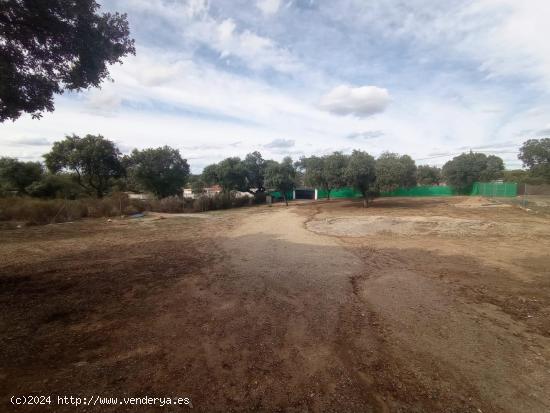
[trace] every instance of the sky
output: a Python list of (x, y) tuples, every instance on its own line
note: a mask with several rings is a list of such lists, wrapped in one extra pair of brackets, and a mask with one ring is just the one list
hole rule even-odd
[(54, 142), (69, 134), (99, 134), (116, 142), (122, 152), (166, 145), (178, 148), (196, 174), (205, 166), (229, 156), (241, 157), (257, 149), (265, 158), (278, 159), (361, 149), (377, 156), (386, 151), (412, 155), (418, 164), (441, 165), (461, 152), (471, 150), (502, 156), (508, 169), (522, 167), (516, 153), (525, 139), (550, 136), (550, 2), (546, 0), (338, 0), (100, 0), (101, 10), (127, 13), (132, 36), (136, 42), (136, 54), (110, 67), (110, 78), (101, 88), (60, 95), (55, 98), (55, 111), (38, 120), (27, 116), (0, 124), (0, 155), (38, 161)]

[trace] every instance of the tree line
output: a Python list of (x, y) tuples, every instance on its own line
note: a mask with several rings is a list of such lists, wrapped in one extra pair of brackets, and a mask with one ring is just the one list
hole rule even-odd
[[(150, 192), (159, 198), (182, 194), (182, 188), (188, 184), (197, 195), (203, 194), (206, 187), (217, 183), (225, 194), (235, 191), (248, 192), (257, 198), (269, 191), (280, 191), (286, 202), (286, 194), (299, 186), (318, 188), (326, 192), (329, 198), (335, 188), (351, 187), (362, 194), (365, 203), (382, 192), (389, 192), (398, 188), (409, 188), (419, 185), (438, 185), (444, 181), (460, 193), (467, 193), (475, 181), (490, 181), (518, 175), (519, 171), (505, 171), (501, 157), (471, 151), (455, 157), (440, 168), (427, 165), (418, 166), (410, 156), (386, 152), (376, 158), (365, 151), (355, 150), (350, 154), (336, 152), (321, 156), (302, 157), (294, 162), (289, 156), (280, 162), (263, 158), (258, 151), (247, 154), (244, 158), (230, 157), (205, 167), (201, 174), (192, 176), (187, 160), (182, 157), (179, 150), (166, 146), (139, 150), (135, 148), (129, 155), (122, 155), (116, 144), (100, 135), (87, 135), (83, 137), (71, 135), (53, 144), (51, 150), (44, 155), (44, 162), (28, 162), (6, 157), (0, 158), (0, 192), (46, 198), (60, 197), (72, 199), (85, 196), (102, 197), (112, 191)], [(550, 138), (526, 140), (518, 155), (527, 169), (520, 172), (529, 178), (543, 182), (550, 182)]]

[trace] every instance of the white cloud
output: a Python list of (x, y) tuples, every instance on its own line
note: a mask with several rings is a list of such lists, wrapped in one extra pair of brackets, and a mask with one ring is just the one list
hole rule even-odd
[[(511, 76), (526, 75), (536, 82), (541, 82), (546, 88), (550, 87), (550, 42), (546, 39), (550, 38), (550, 27), (548, 23), (550, 16), (550, 3), (545, 0), (532, 0), (523, 2), (512, 0), (484, 0), (472, 3), (461, 15), (461, 21), (469, 19), (478, 23), (474, 35), (466, 36), (458, 43), (458, 50), (470, 55), (481, 61), (480, 70), (486, 72), (489, 78), (497, 76)], [(495, 16), (491, 20), (486, 16)]]
[[(232, 17), (220, 16), (212, 12), (207, 0), (187, 0), (177, 1), (155, 0), (134, 0), (125, 7), (130, 7), (132, 11), (139, 11), (142, 19), (146, 19), (147, 25), (154, 21), (160, 21), (166, 23), (162, 26), (170, 27), (173, 32), (173, 37), (182, 39), (180, 51), (191, 44), (195, 47), (207, 47), (219, 53), (220, 57), (225, 58), (235, 57), (241, 60), (245, 65), (254, 70), (271, 69), (285, 73), (290, 73), (301, 69), (302, 65), (290, 51), (280, 45), (271, 38), (260, 35), (251, 27), (241, 27)], [(275, 4), (268, 4), (266, 10), (274, 10)], [(120, 2), (119, 9), (125, 4), (122, 0), (116, 0)], [(139, 22), (144, 23), (144, 21), (135, 19)], [(133, 18), (130, 12), (129, 18)]]
[(264, 15), (272, 15), (276, 13), (279, 9), (281, 2), (281, 0), (258, 0), (257, 3), (257, 7), (261, 10)]
[(351, 139), (359, 139), (366, 140), (378, 138), (384, 136), (384, 132), (380, 130), (373, 130), (371, 131), (355, 132), (347, 135), (346, 138)]
[(234, 20), (229, 18), (219, 22), (212, 19), (203, 20), (194, 27), (189, 30), (188, 35), (207, 44), (211, 48), (219, 52), (221, 57), (225, 58), (233, 56), (239, 58), (249, 67), (257, 70), (269, 68), (285, 73), (293, 72), (300, 69), (301, 65), (288, 50), (280, 47), (273, 41), (266, 37), (260, 36), (248, 29), (239, 31)]
[(295, 140), (285, 139), (274, 139), (269, 143), (263, 146), (266, 148), (289, 148), (295, 146)]
[(114, 90), (114, 85), (107, 83), (102, 89), (91, 89), (86, 95), (86, 108), (91, 111), (108, 116), (112, 116), (114, 111), (118, 109), (122, 101), (122, 100), (118, 93)]
[(550, 125), (548, 125), (543, 129), (539, 129), (541, 130), (536, 131), (535, 135), (537, 136), (546, 137), (550, 137)]
[(9, 143), (13, 145), (32, 146), (47, 146), (51, 145), (51, 142), (47, 139), (43, 137), (33, 137), (26, 136), (22, 137), (14, 138), (8, 140)]
[[(257, 149), (267, 158), (279, 159), (285, 153), (299, 154), (328, 153), (334, 150), (357, 148), (378, 156), (383, 150), (408, 153), (419, 160), (438, 155), (427, 162), (441, 164), (465, 147), (482, 147), (509, 152), (501, 154), (509, 166), (518, 164), (514, 151), (528, 136), (523, 132), (535, 133), (548, 129), (550, 120), (549, 88), (539, 87), (533, 97), (524, 89), (550, 84), (550, 25), (546, 25), (550, 3), (543, 1), (484, 0), (448, 3), (431, 0), (412, 2), (405, 0), (343, 0), (339, 2), (319, 2), (307, 9), (308, 19), (299, 27), (290, 25), (304, 18), (304, 3), (288, 1), (282, 14), (283, 2), (258, 2), (265, 7), (264, 19), (256, 8), (243, 10), (231, 4), (201, 0), (102, 0), (116, 10), (128, 13), (137, 43), (137, 54), (110, 68), (114, 83), (106, 82), (101, 89), (56, 97), (56, 110), (38, 121), (27, 117), (0, 125), (0, 147), (3, 155), (40, 159), (47, 147), (38, 144), (62, 139), (65, 134), (99, 133), (117, 142), (123, 148), (168, 145), (180, 148), (196, 173), (209, 163), (228, 156), (240, 156)], [(391, 91), (375, 86), (352, 87), (365, 84), (388, 86)], [(363, 39), (377, 38), (376, 47)], [(26, 146), (12, 138), (29, 139)], [(362, 59), (369, 64), (355, 69)], [(511, 82), (519, 78), (533, 83)], [(422, 72), (415, 65), (422, 60)]]
[(364, 86), (355, 88), (345, 85), (340, 85), (333, 89), (321, 98), (320, 103), (320, 107), (324, 110), (341, 115), (355, 115), (359, 117), (367, 117), (384, 111), (390, 102), (390, 96), (387, 89), (381, 88), (374, 86)]
[(373, 0), (367, 3), (361, 0), (351, 0), (347, 8), (339, 3), (329, 4), (325, 12), (350, 25), (354, 22), (354, 30), (361, 30), (364, 26), (383, 39), (396, 39), (414, 47), (415, 60), (447, 57), (456, 62), (473, 64), (486, 80), (505, 78), (516, 79), (525, 76), (540, 86), (550, 88), (550, 44), (547, 40), (550, 36), (550, 2), (546, 0), (485, 0), (450, 2), (442, 2), (438, 0), (425, 0), (413, 2), (406, 0)]

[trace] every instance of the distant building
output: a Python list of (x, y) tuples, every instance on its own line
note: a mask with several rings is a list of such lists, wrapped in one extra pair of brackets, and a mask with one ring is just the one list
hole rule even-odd
[(128, 197), (130, 199), (147, 200), (152, 199), (155, 197), (150, 193), (141, 193), (137, 192), (127, 191), (128, 192), (124, 192)]
[[(217, 185), (214, 185), (210, 187), (205, 187), (203, 190), (203, 195), (209, 196), (213, 196), (220, 193), (222, 190), (221, 186)], [(186, 198), (190, 198), (195, 199), (201, 194), (194, 194), (191, 188), (183, 188), (183, 197)]]
[(249, 192), (237, 191), (231, 191), (233, 195), (237, 198), (241, 198), (245, 197), (248, 198), (252, 198), (255, 196)]

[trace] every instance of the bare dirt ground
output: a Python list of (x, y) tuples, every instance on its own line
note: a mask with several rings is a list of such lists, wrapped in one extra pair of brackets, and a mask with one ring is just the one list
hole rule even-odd
[(189, 396), (196, 411), (385, 412), (550, 412), (550, 219), (512, 206), (497, 206), (482, 199), (453, 197), (421, 199), (377, 199), (368, 210), (353, 201), (314, 202), (283, 206), (250, 208), (199, 215), (201, 219), (188, 216), (156, 216), (133, 220), (98, 220), (0, 231), (0, 411), (74, 411), (104, 412), (181, 411), (190, 407), (86, 406), (10, 406), (10, 395)]

